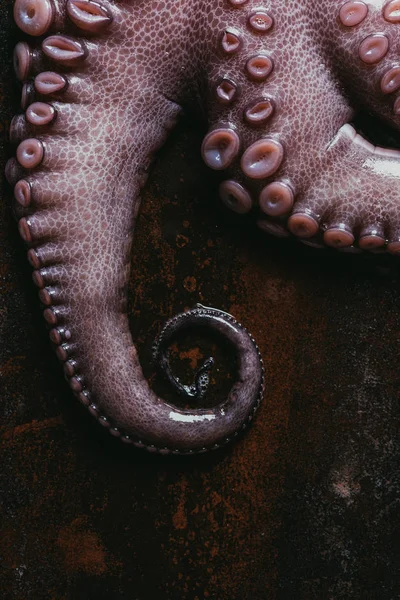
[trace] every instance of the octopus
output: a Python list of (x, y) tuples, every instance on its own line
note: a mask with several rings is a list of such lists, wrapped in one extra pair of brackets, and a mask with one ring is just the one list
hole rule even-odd
[(169, 320), (154, 344), (154, 356), (175, 389), (185, 397), (201, 401), (207, 391), (213, 360), (208, 358), (196, 374), (193, 385), (183, 385), (172, 373), (167, 352), (177, 331), (198, 326), (210, 328), (228, 341), (237, 354), (237, 377), (225, 401), (211, 408), (178, 408), (155, 395), (144, 377), (126, 317), (126, 295), (130, 253), (141, 193), (155, 155), (187, 107), (207, 120), (209, 129), (200, 149), (208, 167), (221, 172), (220, 200), (238, 215), (249, 214), (264, 232), (280, 237), (295, 237), (306, 244), (352, 252), (400, 252), (400, 151), (374, 145), (351, 125), (361, 111), (375, 115), (396, 129), (400, 129), (400, 1), (280, 0), (14, 0), (14, 19), (22, 34), (14, 53), (15, 73), (22, 86), (21, 111), (10, 123), (10, 141), (17, 150), (6, 166), (6, 177), (13, 190), (20, 234), (26, 245), (52, 343), (74, 394), (102, 426), (125, 443), (155, 452), (189, 454), (219, 448), (237, 436), (251, 421), (263, 395), (264, 371), (260, 352), (251, 334), (228, 313), (200, 305)]

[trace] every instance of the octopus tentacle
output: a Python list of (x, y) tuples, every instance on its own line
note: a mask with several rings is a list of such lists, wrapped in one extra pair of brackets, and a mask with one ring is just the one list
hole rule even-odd
[[(335, 19), (331, 20), (326, 29), (324, 40), (318, 40), (326, 57), (349, 92), (355, 105), (376, 113), (398, 128), (399, 124), (397, 109), (400, 86), (400, 70), (398, 37), (399, 17), (399, 8), (397, 0), (366, 3), (360, 0), (347, 0), (336, 9)], [(315, 14), (316, 26), (320, 24), (321, 15)]]
[(300, 241), (318, 247), (398, 253), (399, 186), (400, 152), (375, 146), (359, 135), (349, 123), (360, 109), (372, 110), (398, 129), (400, 122), (396, 112), (400, 102), (400, 71), (398, 39), (398, 2), (325, 2), (317, 11), (310, 0), (289, 9), (284, 2), (266, 10), (252, 3), (230, 0), (224, 3), (225, 11), (209, 69), (209, 117), (211, 126), (202, 146), (203, 159), (213, 170), (226, 171), (226, 179), (220, 186), (220, 197), (226, 206), (238, 213), (258, 212), (257, 224), (264, 231), (279, 237), (296, 236)]
[[(11, 124), (10, 139), (16, 146), (17, 163), (13, 158), (8, 166), (9, 178), (13, 185), (21, 238), (29, 245), (28, 259), (34, 270), (33, 281), (38, 288), (50, 337), (72, 391), (95, 418), (115, 436), (127, 443), (161, 452), (200, 452), (221, 446), (238, 434), (251, 419), (259, 403), (263, 387), (263, 371), (260, 353), (251, 336), (229, 315), (220, 311), (198, 307), (173, 319), (164, 330), (158, 346), (164, 352), (164, 345), (176, 329), (200, 322), (218, 331), (237, 349), (239, 362), (238, 380), (225, 402), (212, 409), (179, 409), (158, 398), (150, 389), (143, 375), (128, 327), (125, 292), (129, 269), (129, 255), (141, 188), (144, 184), (153, 155), (164, 142), (181, 112), (179, 97), (184, 97), (184, 82), (173, 83), (188, 57), (180, 56), (168, 78), (161, 70), (157, 55), (151, 65), (161, 77), (150, 82), (142, 73), (147, 67), (140, 49), (141, 32), (135, 32), (129, 19), (131, 7), (118, 7), (92, 0), (69, 0), (65, 3), (45, 0), (16, 0), (15, 18), (22, 31), (37, 38), (36, 44), (24, 42), (16, 48), (15, 63), (17, 76), (23, 83), (23, 115), (15, 116)], [(196, 377), (195, 394), (199, 401), (204, 394), (210, 360)], [(124, 79), (118, 71), (124, 52), (124, 43), (129, 45), (134, 59)], [(174, 26), (172, 44), (179, 38), (180, 28)]]
[[(297, 202), (294, 213), (289, 220), (289, 228), (302, 238), (311, 238), (320, 230), (326, 245), (340, 249), (352, 246), (357, 235), (358, 246), (363, 249), (372, 250), (383, 247), (387, 241), (387, 252), (397, 253), (396, 235), (394, 234), (397, 208), (400, 198), (398, 186), (398, 176), (400, 165), (400, 153), (396, 151), (389, 151), (374, 146), (359, 136), (351, 126), (347, 125), (340, 130), (328, 153), (334, 159), (327, 167), (323, 175), (324, 181), (317, 182), (315, 189), (310, 191), (307, 196)], [(325, 181), (331, 181), (331, 186), (324, 194), (323, 187)], [(378, 203), (381, 198), (384, 202)]]

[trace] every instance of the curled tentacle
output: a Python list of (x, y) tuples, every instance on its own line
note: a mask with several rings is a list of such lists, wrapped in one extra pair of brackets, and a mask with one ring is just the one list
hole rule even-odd
[[(181, 411), (181, 419), (194, 422), (201, 416), (217, 423), (214, 427), (216, 441), (213, 447), (218, 447), (226, 443), (250, 422), (262, 398), (264, 387), (264, 371), (262, 359), (258, 348), (253, 338), (243, 326), (231, 315), (218, 309), (197, 304), (193, 309), (175, 316), (166, 323), (153, 346), (153, 359), (155, 363), (177, 392), (188, 399), (202, 400), (206, 395), (209, 383), (209, 374), (214, 364), (214, 359), (209, 356), (195, 374), (195, 382), (188, 386), (183, 384), (172, 372), (168, 358), (168, 348), (177, 334), (187, 329), (191, 329), (195, 327), (209, 328), (226, 340), (236, 351), (238, 363), (238, 378), (225, 402), (209, 410), (201, 409)], [(200, 450), (210, 449), (204, 447)]]
[[(7, 176), (13, 186), (21, 237), (29, 246), (28, 259), (34, 270), (33, 279), (44, 307), (44, 317), (51, 329), (49, 334), (72, 391), (102, 426), (126, 443), (164, 453), (192, 453), (217, 448), (233, 438), (252, 418), (261, 397), (263, 382), (263, 369), (259, 352), (250, 335), (228, 314), (200, 306), (169, 321), (157, 346), (161, 365), (175, 388), (187, 397), (200, 401), (206, 393), (213, 360), (208, 358), (199, 370), (192, 385), (186, 387), (174, 377), (168, 363), (166, 344), (172, 334), (186, 326), (200, 323), (218, 331), (238, 351), (239, 377), (225, 402), (213, 408), (180, 409), (157, 397), (145, 380), (129, 329), (124, 296), (129, 272), (129, 256), (140, 196), (154, 154), (163, 144), (181, 112), (187, 85), (180, 77), (182, 72), (197, 72), (191, 55), (185, 48), (175, 62), (160, 61), (159, 51), (151, 52), (143, 64), (142, 45), (147, 36), (146, 18), (137, 28), (127, 9), (94, 0), (51, 0), (17, 0), (15, 15), (17, 24), (26, 34), (41, 38), (19, 43), (14, 53), (16, 74), (24, 86), (22, 103), (25, 113), (12, 121), (10, 136), (16, 147), (16, 157), (7, 164)], [(204, 154), (212, 164), (225, 166), (238, 157), (241, 141), (233, 129), (221, 127), (213, 132), (204, 145)], [(237, 212), (249, 212), (253, 203), (241, 186), (228, 184), (224, 186), (227, 203), (235, 201)], [(164, 37), (172, 47), (178, 48), (183, 26), (179, 19)], [(236, 34), (228, 31), (224, 37), (227, 54), (238, 51)], [(236, 90), (227, 83), (221, 84), (220, 98), (231, 102)], [(159, 11), (159, 20), (168, 20), (170, 8), (167, 2)], [(184, 15), (188, 27), (194, 19)], [(125, 60), (126, 50), (132, 60)]]
[[(259, 385), (259, 390), (253, 389), (250, 384), (248, 389), (250, 396), (245, 401), (256, 408), (262, 393), (263, 383), (263, 371), (262, 360), (258, 348), (253, 339), (243, 327), (230, 315), (223, 311), (197, 304), (192, 310), (179, 314), (168, 321), (155, 342), (153, 349), (153, 360), (177, 392), (189, 399), (201, 400), (206, 395), (209, 383), (209, 374), (214, 364), (214, 357), (208, 357), (196, 372), (194, 382), (189, 386), (183, 384), (172, 372), (168, 358), (168, 347), (174, 338), (180, 331), (198, 326), (209, 327), (226, 338), (237, 351), (239, 362), (239, 380), (241, 385), (244, 389), (249, 384), (246, 380), (246, 373), (244, 372), (243, 341), (247, 336), (254, 345), (254, 355), (252, 359), (254, 363), (254, 377), (256, 381), (260, 376)], [(228, 324), (228, 328), (222, 327), (221, 323)], [(254, 397), (251, 398), (251, 391)]]

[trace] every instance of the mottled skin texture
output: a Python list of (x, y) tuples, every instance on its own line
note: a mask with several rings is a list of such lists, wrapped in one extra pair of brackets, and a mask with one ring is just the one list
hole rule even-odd
[[(354, 3), (368, 8), (368, 15), (357, 25), (348, 28), (338, 16), (343, 2), (328, 0), (316, 5), (315, 0), (266, 2), (227, 0), (175, 0), (85, 3), (108, 22), (92, 28), (79, 0), (49, 3), (45, 0), (21, 0), (16, 2), (16, 21), (25, 32), (35, 34), (18, 50), (17, 75), (26, 82), (45, 70), (62, 74), (69, 85), (54, 94), (41, 95), (31, 82), (24, 85), (24, 110), (36, 99), (54, 107), (57, 117), (45, 125), (31, 124), (23, 114), (13, 120), (10, 140), (20, 147), (6, 169), (9, 182), (27, 181), (28, 197), (21, 203), (21, 187), (16, 195), (21, 236), (31, 245), (29, 257), (35, 269), (34, 278), (46, 306), (45, 318), (54, 327), (51, 336), (74, 391), (100, 421), (124, 441), (160, 450), (188, 452), (218, 447), (237, 433), (253, 414), (262, 386), (262, 367), (254, 341), (240, 325), (219, 313), (195, 315), (214, 328), (219, 322), (227, 337), (233, 326), (232, 341), (245, 368), (225, 405), (213, 409), (178, 411), (154, 395), (144, 379), (128, 327), (125, 309), (130, 250), (141, 188), (145, 183), (153, 155), (166, 139), (183, 108), (189, 106), (207, 119), (211, 130), (222, 130), (203, 143), (203, 157), (214, 168), (229, 167), (224, 178), (244, 187), (238, 197), (224, 197), (237, 212), (246, 212), (252, 207), (258, 226), (281, 237), (292, 233), (312, 244), (326, 244), (354, 251), (373, 248), (399, 253), (400, 157), (394, 152), (388, 154), (365, 142), (348, 124), (360, 108), (375, 112), (397, 128), (399, 117), (394, 114), (396, 92), (383, 93), (379, 82), (395, 64), (399, 51), (398, 24), (384, 19), (382, 2)], [(273, 217), (257, 209), (260, 192), (271, 182), (281, 182), (295, 203), (272, 201), (286, 209)], [(358, 49), (365, 38), (374, 33), (387, 35), (388, 51), (377, 64), (366, 64)], [(258, 100), (270, 103), (274, 110), (257, 127), (245, 120), (244, 112)], [(268, 140), (261, 153), (249, 159), (247, 149), (260, 140)], [(39, 13), (40, 36), (23, 18), (33, 18)], [(251, 174), (264, 165), (274, 165), (266, 177)], [(257, 22), (261, 31), (249, 19), (254, 12), (262, 13)], [(64, 45), (76, 55), (59, 53)], [(34, 168), (25, 169), (40, 155)]]

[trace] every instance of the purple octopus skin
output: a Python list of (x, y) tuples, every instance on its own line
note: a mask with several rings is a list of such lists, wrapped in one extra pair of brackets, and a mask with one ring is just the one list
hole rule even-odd
[(379, 251), (400, 254), (400, 152), (372, 145), (349, 124), (361, 109), (375, 114), (397, 129), (400, 125), (400, 0), (320, 0), (273, 0), (15, 0), (15, 21), (26, 36), (15, 48), (15, 71), (22, 84), (22, 114), (13, 118), (9, 134), (17, 155), (7, 163), (6, 175), (14, 190), (21, 237), (30, 247), (28, 254), (47, 322), (52, 326), (50, 335), (74, 393), (109, 431), (128, 443), (163, 452), (194, 452), (218, 447), (233, 438), (252, 417), (263, 389), (263, 367), (258, 349), (248, 332), (228, 314), (198, 306), (168, 322), (154, 351), (171, 382), (181, 393), (201, 399), (206, 387), (211, 360), (198, 373), (194, 386), (182, 386), (170, 373), (165, 346), (179, 328), (201, 323), (217, 330), (238, 350), (239, 376), (226, 402), (212, 409), (179, 410), (156, 396), (145, 381), (127, 323), (125, 289), (129, 272), (129, 257), (140, 194), (155, 152), (163, 145), (184, 107), (191, 106), (206, 115), (210, 126), (201, 148), (203, 159), (213, 169), (225, 172), (219, 189), (222, 202), (239, 214), (251, 213), (260, 229), (280, 237), (295, 236), (308, 245), (334, 247), (346, 252)]

